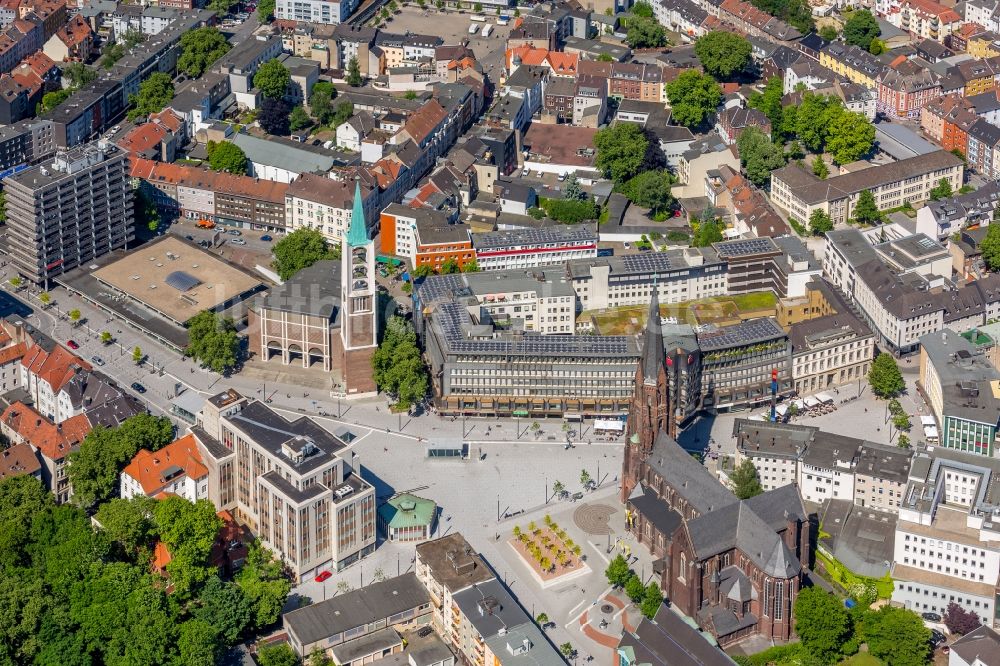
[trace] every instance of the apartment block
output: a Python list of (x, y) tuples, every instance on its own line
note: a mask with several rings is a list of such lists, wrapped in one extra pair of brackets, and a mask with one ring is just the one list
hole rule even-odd
[(460, 268), (477, 259), (467, 225), (458, 222), (448, 212), (425, 208), (415, 208), (394, 203), (383, 209), (379, 216), (381, 247), (381, 253), (408, 259), (413, 267), (428, 265), (438, 271), (445, 262), (454, 261)]
[(195, 435), (203, 444), (201, 452), (210, 468), (230, 470), (219, 487), (208, 490), (230, 500), (216, 506), (221, 510), (230, 510), (289, 568), (297, 581), (312, 576), (322, 568), (341, 569), (374, 551), (376, 526), (374, 487), (359, 476), (341, 455), (347, 444), (304, 416), (289, 422), (261, 402), (248, 400), (232, 390), (208, 398), (199, 415)]
[(417, 545), (414, 570), (418, 579), (429, 592), (433, 613), (433, 620), (436, 630), (443, 636), (449, 636), (459, 621), (454, 595), (475, 585), (484, 583), (496, 577), (480, 555), (474, 550), (460, 533), (455, 533)]

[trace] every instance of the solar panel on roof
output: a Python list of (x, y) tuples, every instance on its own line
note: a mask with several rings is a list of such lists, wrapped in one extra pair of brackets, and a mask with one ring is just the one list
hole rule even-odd
[(183, 293), (188, 291), (201, 283), (200, 280), (183, 271), (173, 271), (165, 279), (166, 284)]

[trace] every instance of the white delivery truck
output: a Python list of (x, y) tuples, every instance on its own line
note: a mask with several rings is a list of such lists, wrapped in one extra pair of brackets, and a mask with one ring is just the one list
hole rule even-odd
[(476, 23), (472, 23), (469, 27), (468, 32), (470, 35), (478, 33), (479, 27)]
[(493, 24), (487, 24), (483, 29), (481, 34), (485, 39), (485, 37), (489, 37), (492, 32), (493, 28)]

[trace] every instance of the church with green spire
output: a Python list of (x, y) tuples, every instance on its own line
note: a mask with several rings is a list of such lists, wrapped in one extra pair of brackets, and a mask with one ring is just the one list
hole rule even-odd
[(371, 360), (377, 347), (378, 321), (377, 293), (375, 280), (376, 258), (374, 243), (369, 237), (367, 221), (365, 217), (360, 182), (356, 180), (351, 220), (348, 232), (341, 241), (341, 339), (343, 354), (342, 368), (346, 394), (355, 396), (373, 394), (377, 391), (373, 376)]

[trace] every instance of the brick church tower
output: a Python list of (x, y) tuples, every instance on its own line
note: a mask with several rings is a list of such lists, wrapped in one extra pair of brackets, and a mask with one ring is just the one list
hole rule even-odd
[(369, 239), (362, 203), (360, 185), (356, 182), (352, 216), (348, 232), (342, 239), (341, 266), (342, 273), (341, 298), (341, 335), (343, 347), (343, 358), (342, 369), (345, 381), (346, 392), (350, 395), (376, 393), (371, 361), (377, 346), (378, 323), (377, 318), (377, 296), (375, 278), (375, 267), (376, 259), (374, 242)]
[(667, 372), (667, 363), (664, 347), (657, 290), (654, 286), (642, 342), (641, 356), (637, 368), (634, 394), (630, 405), (626, 433), (627, 440), (624, 456), (622, 478), (621, 498), (624, 503), (636, 485), (641, 462), (650, 454), (657, 435), (662, 430), (674, 436), (674, 428), (672, 424)]

